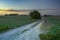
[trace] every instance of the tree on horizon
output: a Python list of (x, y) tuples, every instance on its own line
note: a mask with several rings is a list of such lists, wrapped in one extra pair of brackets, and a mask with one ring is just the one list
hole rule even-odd
[(30, 13), (30, 17), (33, 19), (41, 19), (41, 13), (36, 10), (35, 10), (31, 12)]

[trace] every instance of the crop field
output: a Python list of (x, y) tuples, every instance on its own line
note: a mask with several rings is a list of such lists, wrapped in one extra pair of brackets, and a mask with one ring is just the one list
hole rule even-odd
[(29, 23), (31, 23), (37, 20), (32, 19), (34, 20), (32, 20), (29, 16), (23, 15), (25, 16), (0, 16), (0, 32), (1, 32), (11, 29), (19, 27)]
[[(60, 40), (60, 17), (47, 17), (45, 18), (45, 22), (41, 28), (42, 31), (43, 31), (39, 36), (40, 36), (41, 40)], [(43, 32), (44, 32), (44, 33)], [(43, 34), (42, 34), (43, 33)]]

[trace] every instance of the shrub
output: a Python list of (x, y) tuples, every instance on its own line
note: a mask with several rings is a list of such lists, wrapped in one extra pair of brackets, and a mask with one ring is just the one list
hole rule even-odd
[(36, 10), (32, 12), (30, 12), (30, 15), (33, 20), (34, 19), (41, 19), (41, 17), (40, 13)]

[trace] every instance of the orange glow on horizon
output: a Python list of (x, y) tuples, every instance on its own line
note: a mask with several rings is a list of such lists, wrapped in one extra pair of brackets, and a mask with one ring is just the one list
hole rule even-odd
[(18, 15), (24, 14), (28, 14), (25, 12), (15, 12), (14, 10), (14, 12), (6, 10), (0, 10), (0, 15), (11, 14), (20, 14)]

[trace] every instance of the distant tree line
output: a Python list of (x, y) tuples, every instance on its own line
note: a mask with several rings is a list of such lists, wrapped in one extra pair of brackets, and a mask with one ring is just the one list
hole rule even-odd
[(45, 17), (50, 16), (56, 16), (54, 15), (45, 15), (47, 14), (44, 15)]
[(10, 15), (6, 14), (4, 15), (7, 16), (17, 16), (19, 14), (8, 14)]

